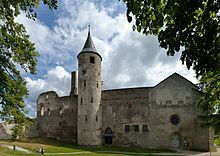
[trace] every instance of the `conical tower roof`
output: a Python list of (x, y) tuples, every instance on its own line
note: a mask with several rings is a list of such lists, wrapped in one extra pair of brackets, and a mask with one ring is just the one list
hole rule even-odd
[(88, 51), (92, 52), (96, 52), (96, 50), (93, 42), (90, 34), (90, 29), (89, 29), (87, 38), (83, 48), (81, 52), (88, 52)]
[(92, 39), (90, 31), (90, 25), (89, 28), (87, 38), (82, 50), (78, 55), (77, 58), (80, 54), (87, 53), (93, 53), (98, 55), (101, 59), (102, 61), (102, 59), (101, 55), (97, 52), (93, 42)]

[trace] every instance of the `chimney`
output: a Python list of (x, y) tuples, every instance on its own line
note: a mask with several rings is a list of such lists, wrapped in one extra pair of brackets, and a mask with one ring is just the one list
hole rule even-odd
[(76, 71), (73, 71), (71, 74), (71, 90), (70, 95), (74, 95), (72, 96), (77, 95), (77, 76)]

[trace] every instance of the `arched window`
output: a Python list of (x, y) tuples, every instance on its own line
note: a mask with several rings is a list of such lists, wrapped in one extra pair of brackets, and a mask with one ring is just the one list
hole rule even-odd
[(50, 115), (50, 109), (48, 107), (48, 115)]
[(59, 113), (62, 114), (63, 114), (64, 108), (64, 106), (62, 104), (59, 109)]
[(112, 142), (113, 137), (113, 133), (110, 127), (106, 128), (105, 131), (104, 136), (105, 144), (112, 144), (113, 140)]
[(45, 115), (44, 114), (44, 106), (41, 106), (40, 113), (41, 116)]
[(59, 112), (61, 115), (63, 112), (63, 108), (60, 107)]
[(107, 134), (112, 135), (113, 133), (110, 127), (107, 127), (105, 130), (105, 134)]

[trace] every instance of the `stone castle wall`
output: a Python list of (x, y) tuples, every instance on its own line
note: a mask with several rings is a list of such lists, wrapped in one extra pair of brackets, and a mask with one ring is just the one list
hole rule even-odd
[(6, 139), (12, 139), (12, 130), (11, 129), (13, 128), (14, 124), (12, 124), (0, 123), (0, 140), (3, 140), (1, 139), (6, 140), (4, 139), (8, 140)]
[[(200, 94), (196, 86), (178, 74), (174, 74), (169, 77), (154, 87), (132, 88), (109, 90), (102, 91), (102, 99), (101, 103), (102, 113), (102, 125), (101, 129), (102, 138), (100, 138), (103, 144), (108, 144), (110, 139), (111, 144), (115, 146), (138, 146), (148, 148), (177, 148), (203, 150), (209, 150), (209, 146), (213, 144), (209, 142), (210, 134), (209, 129), (200, 127), (200, 122), (197, 116), (202, 112), (199, 112), (197, 105)], [(55, 92), (47, 92), (40, 95), (38, 99), (37, 115), (37, 123), (39, 132), (39, 136), (49, 137), (76, 142), (77, 136), (77, 115), (78, 111), (77, 106), (77, 101), (80, 102), (77, 96), (58, 97)], [(87, 109), (80, 109), (85, 111), (91, 109), (90, 105), (87, 105)], [(88, 116), (87, 121), (84, 117), (85, 126), (90, 119)], [(89, 140), (81, 138), (81, 141), (87, 142)], [(85, 104), (83, 99), (82, 106), (79, 104), (82, 108)], [(44, 112), (42, 116), (42, 106)], [(92, 130), (89, 132), (95, 134)], [(186, 142), (188, 146), (184, 146)]]
[[(156, 86), (151, 88), (144, 88), (120, 89), (104, 91), (102, 95), (103, 115), (103, 134), (109, 126), (113, 132), (113, 145), (136, 146), (151, 148), (184, 148), (209, 150), (209, 133), (208, 129), (199, 127), (198, 112), (197, 106), (199, 93), (195, 85), (178, 75), (174, 74)], [(173, 124), (171, 120), (172, 116), (178, 116), (179, 120), (177, 124)], [(184, 142), (188, 143), (187, 147), (184, 146)], [(126, 126), (129, 127), (129, 131), (126, 130)]]
[[(113, 145), (126, 146), (148, 146), (148, 142), (144, 142), (142, 138), (149, 139), (149, 132), (143, 132), (140, 130), (137, 132), (134, 132), (134, 126), (137, 125), (141, 129), (143, 125), (149, 125), (150, 114), (149, 97), (149, 92), (151, 88), (133, 88), (131, 89), (120, 89), (105, 91), (102, 92), (103, 121), (102, 133), (104, 134), (106, 129), (110, 127), (113, 133)], [(129, 131), (125, 133), (125, 126), (129, 126)]]
[(56, 139), (72, 141), (72, 142), (76, 142), (77, 134), (77, 96), (72, 96), (58, 97), (58, 95), (54, 92), (47, 92), (40, 95), (37, 102), (38, 103), (37, 110), (37, 125), (39, 132), (39, 136), (42, 137), (56, 138)]

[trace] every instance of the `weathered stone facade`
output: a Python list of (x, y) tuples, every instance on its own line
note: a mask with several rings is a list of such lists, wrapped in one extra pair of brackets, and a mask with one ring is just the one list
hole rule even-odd
[(8, 139), (12, 139), (12, 130), (11, 130), (14, 126), (14, 124), (8, 124), (4, 122), (0, 123), (0, 140), (4, 139), (2, 140)]
[(173, 74), (155, 86), (154, 87), (130, 88), (110, 90), (102, 90), (101, 77), (101, 56), (96, 51), (89, 32), (88, 37), (83, 49), (78, 56), (79, 67), (78, 70), (78, 95), (76, 89), (76, 73), (72, 72), (72, 84), (70, 96), (59, 97), (55, 92), (51, 91), (40, 94), (37, 103), (37, 114), (36, 125), (39, 136), (55, 138), (62, 140), (68, 140), (83, 145), (97, 145), (110, 144), (116, 146), (138, 146), (148, 148), (182, 148), (202, 150), (208, 150), (213, 143), (210, 139), (211, 135), (209, 128), (201, 128), (198, 116), (200, 112), (197, 106), (199, 94), (198, 87), (177, 73)]

